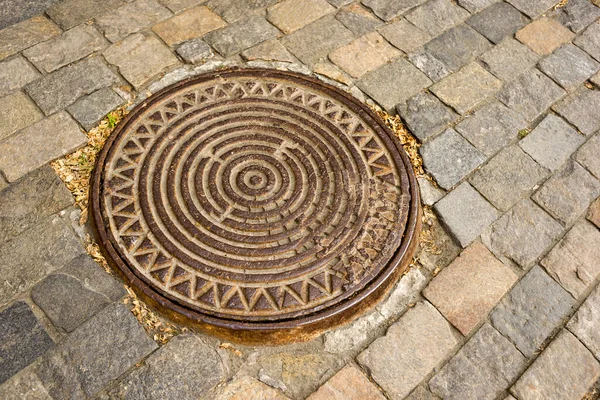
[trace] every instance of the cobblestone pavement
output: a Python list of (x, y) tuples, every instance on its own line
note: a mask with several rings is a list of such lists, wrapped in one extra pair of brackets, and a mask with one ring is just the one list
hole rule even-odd
[[(50, 5), (46, 12), (0, 30), (0, 398), (5, 399), (362, 399), (597, 399), (600, 372), (600, 0), (552, 0), (252, 0), (64, 0)], [(306, 343), (277, 347), (248, 347), (226, 343), (202, 334), (183, 333), (162, 346), (149, 335), (130, 311), (124, 288), (93, 261), (84, 249), (85, 230), (78, 226), (79, 213), (69, 192), (48, 163), (86, 144), (85, 130), (94, 127), (105, 114), (137, 96), (137, 100), (179, 79), (226, 65), (264, 65), (315, 74), (399, 115), (420, 141), (425, 170), (438, 184), (420, 177), (423, 200), (436, 214), (426, 218), (425, 231), (433, 239), (385, 302), (354, 322)]]

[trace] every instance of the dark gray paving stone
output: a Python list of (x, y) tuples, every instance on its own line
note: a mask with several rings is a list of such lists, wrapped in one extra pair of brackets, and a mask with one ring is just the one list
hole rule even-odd
[(554, 110), (562, 116), (573, 125), (577, 127), (580, 131), (586, 135), (590, 135), (600, 129), (600, 113), (597, 112), (600, 107), (600, 91), (596, 90), (592, 90), (582, 87), (574, 92), (554, 106)]
[(179, 56), (183, 58), (186, 63), (195, 64), (206, 60), (214, 56), (212, 50), (208, 44), (201, 39), (193, 39), (180, 45), (176, 51)]
[(263, 41), (277, 37), (280, 31), (272, 25), (265, 19), (259, 16), (254, 16), (223, 28), (209, 33), (203, 38), (222, 55), (226, 57), (230, 56), (255, 45)]
[(4, 0), (0, 9), (0, 29), (3, 29), (17, 23), (39, 14), (42, 14), (46, 8), (59, 1), (60, 0)]
[(422, 141), (423, 141), (442, 132), (447, 126), (455, 121), (459, 117), (456, 113), (442, 103), (439, 99), (427, 92), (422, 92), (411, 98), (405, 103), (399, 104), (396, 108), (412, 133)]
[(150, 338), (126, 306), (119, 303), (113, 303), (75, 330), (52, 350), (44, 354), (37, 368), (37, 373), (48, 392), (54, 398), (86, 398), (92, 396), (137, 363), (144, 357), (158, 348), (157, 344)]
[(458, 71), (461, 67), (467, 64), (483, 53), (491, 48), (491, 46), (487, 39), (465, 24), (461, 24), (445, 32), (425, 45), (425, 50), (454, 72)]
[[(287, 35), (281, 39), (281, 43), (295, 56), (303, 62), (307, 64), (315, 64), (319, 59), (324, 58), (332, 51), (341, 46), (353, 40), (354, 36), (344, 25), (334, 18), (327, 16), (316, 21), (299, 30)], [(319, 40), (315, 41), (318, 36)]]
[(450, 0), (432, 0), (418, 7), (406, 14), (405, 18), (413, 24), (433, 36), (436, 36), (466, 19), (470, 15), (467, 11), (460, 7)]
[(497, 93), (496, 97), (509, 108), (519, 113), (528, 121), (532, 121), (538, 117), (556, 101), (566, 93), (566, 92), (549, 78), (538, 70), (534, 69), (523, 74), (514, 81), (509, 83), (501, 90)]
[(507, 82), (512, 81), (528, 70), (534, 67), (541, 57), (523, 44), (512, 38), (507, 38), (481, 56), (480, 60), (486, 69), (499, 78)]
[(124, 100), (110, 88), (104, 88), (81, 98), (67, 108), (67, 111), (88, 131), (94, 127), (95, 127), (98, 122), (111, 111), (124, 102)]
[(133, 400), (150, 398), (167, 399), (196, 400), (225, 378), (225, 369), (217, 352), (210, 346), (193, 335), (184, 335), (175, 337), (145, 360), (141, 366), (125, 377), (115, 389), (109, 391), (107, 398), (117, 398), (127, 400)]
[(375, 30), (375, 29), (384, 23), (376, 17), (368, 10), (358, 4), (353, 4), (339, 10), (335, 17), (347, 28), (359, 36), (366, 34)]
[(43, 166), (14, 183), (0, 193), (0, 244), (16, 236), (41, 222), (46, 218), (72, 205), (73, 199), (69, 191), (50, 166)]
[(107, 0), (103, 1), (89, 0), (62, 0), (49, 8), (46, 12), (52, 19), (64, 29), (69, 29), (112, 10), (116, 9), (124, 4), (121, 0)]
[(253, 13), (263, 10), (276, 3), (277, 3), (277, 0), (256, 0), (250, 1), (228, 0), (210, 0), (207, 4), (210, 9), (211, 9), (224, 18), (227, 22), (232, 23), (242, 19), (246, 18)]
[(517, 138), (519, 130), (524, 128), (528, 125), (518, 114), (496, 101), (484, 106), (458, 124), (455, 129), (481, 152), (489, 157), (493, 155), (512, 141)]
[(575, 32), (580, 32), (596, 20), (600, 15), (600, 8), (595, 6), (588, 0), (569, 0), (564, 6), (558, 9), (551, 14), (552, 17), (557, 19), (560, 23)]
[(574, 159), (583, 166), (591, 173), (597, 178), (600, 179), (600, 135), (596, 134), (585, 143), (579, 150), (575, 155)]
[(535, 186), (548, 176), (549, 171), (538, 164), (517, 146), (511, 146), (504, 149), (493, 158), (473, 175), (469, 181), (473, 186), (495, 206), (503, 211), (507, 211), (518, 202), (532, 192)]
[(453, 129), (449, 129), (438, 136), (429, 141), (421, 147), (421, 152), (423, 159), (425, 168), (436, 180), (439, 185), (445, 189), (450, 189), (481, 164), (486, 158), (475, 147), (468, 142)]
[(474, 240), (492, 223), (499, 217), (500, 213), (491, 205), (468, 183), (464, 182), (454, 190), (450, 192), (435, 205), (435, 209), (444, 223), (460, 243), (463, 248), (466, 247)]
[(591, 25), (579, 36), (574, 40), (574, 43), (593, 57), (598, 61), (600, 61), (600, 21), (597, 21)]
[(597, 286), (588, 297), (568, 323), (567, 327), (595, 356), (600, 361), (600, 329), (597, 328), (600, 326), (600, 286)]
[(31, 363), (54, 345), (53, 341), (41, 325), (30, 308), (25, 302), (20, 301), (15, 303), (0, 313), (0, 336), (2, 339), (0, 345), (0, 359), (2, 366), (0, 369), (0, 385), (16, 373)]
[(569, 161), (563, 168), (563, 169), (547, 181), (532, 198), (552, 215), (564, 223), (569, 224), (575, 221), (589, 206), (600, 194), (600, 182), (576, 162)]
[(432, 393), (428, 390), (422, 386), (418, 386), (409, 396), (404, 399), (407, 400), (439, 400), (440, 398)]
[(506, 0), (510, 3), (525, 14), (534, 19), (536, 18), (548, 10), (557, 3), (555, 0)]
[(512, 35), (518, 30), (528, 23), (529, 19), (508, 3), (502, 2), (498, 2), (471, 17), (465, 22), (470, 26), (494, 43), (498, 43), (508, 36)]
[(525, 356), (530, 357), (536, 353), (550, 335), (570, 312), (576, 301), (567, 292), (538, 266), (535, 266), (528, 274), (523, 277), (500, 303), (491, 315), (492, 325), (512, 341)]
[(424, 49), (420, 49), (408, 55), (409, 60), (420, 70), (428, 76), (433, 82), (437, 82), (452, 73), (452, 70), (442, 62)]
[(494, 223), (482, 236), (483, 243), (501, 260), (511, 260), (525, 269), (532, 265), (558, 238), (563, 231), (563, 227), (531, 200), (527, 199), (516, 204), (513, 208)]
[(498, 0), (458, 0), (458, 4), (469, 11), (469, 12), (474, 13), (479, 11), (491, 5)]
[(427, 0), (404, 0), (400, 1), (396, 0), (362, 0), (362, 4), (370, 8), (377, 16), (386, 21), (390, 21), (401, 15), (412, 8), (424, 3)]
[(564, 329), (557, 337), (514, 385), (511, 391), (520, 399), (525, 400), (541, 399), (554, 400), (578, 400), (586, 397), (585, 395), (600, 377), (600, 364), (583, 344), (574, 336)]
[(20, 89), (28, 83), (40, 77), (39, 72), (33, 67), (22, 57), (19, 56), (0, 63), (0, 97), (2, 97), (16, 89)]
[(500, 396), (508, 387), (513, 380), (525, 369), (526, 360), (513, 345), (489, 324), (485, 324), (439, 372), (429, 381), (429, 386), (432, 392), (447, 400), (466, 400), (471, 399), (475, 400), (494, 399)]
[(40, 42), (44, 41), (61, 34), (61, 30), (56, 24), (44, 16), (37, 16), (0, 30), (0, 60), (17, 53)]
[(68, 106), (83, 96), (91, 93), (101, 88), (109, 86), (118, 82), (118, 78), (102, 63), (98, 57), (93, 57), (59, 70), (27, 85), (26, 90), (28, 93), (47, 116)]
[(404, 19), (400, 19), (379, 29), (379, 33), (394, 46), (405, 52), (411, 52), (420, 47), (431, 39), (429, 34)]
[(539, 64), (540, 69), (567, 90), (572, 91), (600, 70), (600, 64), (586, 53), (577, 47), (569, 43), (561, 47), (552, 54), (541, 61)]

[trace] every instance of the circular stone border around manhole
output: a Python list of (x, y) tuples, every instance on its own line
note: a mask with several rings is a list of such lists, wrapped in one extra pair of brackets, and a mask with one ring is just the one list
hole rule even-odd
[(149, 305), (178, 322), (230, 340), (248, 344), (278, 344), (305, 340), (350, 320), (380, 300), (407, 268), (417, 245), (420, 226), (420, 204), (417, 183), (409, 160), (390, 130), (367, 106), (339, 89), (308, 76), (279, 70), (235, 68), (199, 75), (171, 85), (139, 104), (117, 127), (99, 155), (92, 179), (91, 202), (94, 227), (108, 261)]

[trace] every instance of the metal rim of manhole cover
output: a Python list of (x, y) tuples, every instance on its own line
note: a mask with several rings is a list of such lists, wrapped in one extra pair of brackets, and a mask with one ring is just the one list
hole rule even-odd
[(416, 180), (409, 159), (384, 123), (365, 105), (344, 92), (311, 77), (284, 71), (261, 69), (232, 69), (201, 75), (174, 84), (141, 103), (120, 123), (99, 155), (92, 183), (92, 214), (100, 243), (109, 261), (147, 302), (175, 320), (231, 340), (246, 343), (279, 343), (305, 340), (350, 320), (385, 296), (410, 262), (417, 243), (420, 223), (420, 204)]

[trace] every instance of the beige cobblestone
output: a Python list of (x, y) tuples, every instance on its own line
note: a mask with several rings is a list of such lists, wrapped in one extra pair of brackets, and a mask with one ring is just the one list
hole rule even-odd
[(153, 31), (157, 34), (170, 46), (201, 36), (211, 31), (224, 27), (226, 24), (220, 17), (205, 6), (200, 6), (184, 11), (184, 12), (158, 24), (153, 27)]
[(0, 140), (1, 140), (26, 127), (42, 119), (43, 115), (30, 99), (28, 96), (19, 91), (9, 95), (0, 99)]
[(359, 78), (366, 73), (374, 70), (392, 60), (400, 56), (401, 53), (393, 47), (377, 32), (372, 32), (336, 50), (329, 54), (329, 58), (336, 64), (353, 77)]
[(574, 34), (555, 20), (543, 17), (538, 20), (534, 21), (523, 28), (516, 33), (516, 38), (520, 41), (525, 44), (538, 54), (545, 55), (551, 54), (557, 48), (573, 39)]
[(348, 365), (331, 378), (317, 391), (308, 397), (307, 400), (386, 400), (383, 395), (367, 378), (356, 366)]
[(33, 45), (59, 35), (61, 31), (57, 25), (44, 16), (37, 16), (4, 29), (0, 31), (0, 60), (17, 53)]
[(334, 7), (324, 0), (285, 0), (269, 8), (267, 14), (267, 19), (285, 33), (291, 33), (328, 14), (335, 11)]

